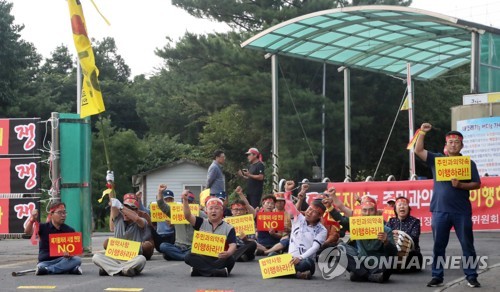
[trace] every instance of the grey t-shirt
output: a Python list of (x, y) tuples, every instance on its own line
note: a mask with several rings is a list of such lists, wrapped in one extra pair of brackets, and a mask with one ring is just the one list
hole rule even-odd
[[(189, 247), (192, 245), (192, 241), (194, 230), (191, 224), (174, 224), (175, 232), (175, 244), (184, 246)], [(163, 201), (165, 200), (157, 200), (158, 207), (168, 216), (171, 217), (170, 206)], [(200, 211), (200, 216), (206, 219), (206, 214), (202, 211)]]
[(115, 217), (113, 221), (115, 226), (114, 231), (114, 236), (117, 238), (135, 241), (142, 242), (150, 238), (151, 238), (151, 233), (148, 227), (146, 219), (142, 218), (139, 219), (144, 221), (144, 227), (140, 228), (135, 222), (125, 222), (122, 214), (121, 213), (116, 217)]

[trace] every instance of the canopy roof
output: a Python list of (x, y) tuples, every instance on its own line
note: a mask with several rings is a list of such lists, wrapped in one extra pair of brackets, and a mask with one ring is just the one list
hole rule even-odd
[(406, 63), (411, 62), (412, 78), (423, 80), (431, 79), (470, 62), (471, 56), (471, 32), (475, 31), (481, 34), (486, 31), (500, 35), (500, 29), (495, 28), (423, 10), (399, 6), (374, 6), (357, 6), (321, 11), (298, 17), (271, 27), (242, 43), (242, 47), (264, 51), (268, 53), (288, 56), (333, 64), (350, 68), (355, 68), (406, 77)]

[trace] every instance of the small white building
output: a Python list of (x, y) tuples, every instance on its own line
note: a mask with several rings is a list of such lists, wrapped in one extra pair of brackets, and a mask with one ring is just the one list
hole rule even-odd
[(162, 166), (133, 176), (132, 181), (134, 186), (139, 187), (139, 189), (143, 194), (143, 204), (148, 207), (151, 202), (156, 201), (156, 197), (159, 185), (163, 183), (167, 185), (167, 189), (171, 190), (175, 196), (175, 201), (180, 202), (180, 195), (184, 189), (189, 189), (196, 195), (196, 202), (199, 202), (199, 195), (202, 190), (206, 188), (206, 183), (208, 167), (204, 167), (194, 161), (186, 159), (182, 159)]

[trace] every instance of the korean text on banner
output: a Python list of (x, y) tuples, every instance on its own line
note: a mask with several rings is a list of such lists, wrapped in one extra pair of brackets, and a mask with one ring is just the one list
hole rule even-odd
[(141, 243), (139, 242), (121, 239), (115, 238), (109, 238), (108, 243), (105, 254), (107, 256), (119, 260), (123, 260), (127, 261), (136, 257), (139, 253)]
[(436, 157), (435, 159), (436, 181), (449, 181), (454, 178), (458, 180), (471, 180), (471, 163), (470, 156), (455, 156), (453, 157)]
[(379, 233), (384, 231), (384, 225), (383, 216), (362, 216), (358, 217), (349, 217), (350, 231), (350, 238), (353, 240), (376, 239)]
[[(183, 209), (183, 205), (178, 203), (169, 203), (170, 208), (171, 212), (171, 224), (189, 224), (189, 222), (185, 219)], [(189, 204), (189, 205), (192, 215), (197, 216), (199, 216), (200, 209), (199, 204)]]
[(291, 254), (276, 255), (278, 256), (267, 257), (259, 260), (259, 264), (263, 280), (264, 279), (273, 278), (288, 275), (292, 275), (296, 273), (295, 266), (291, 264), (292, 258)]
[(261, 212), (257, 213), (257, 231), (270, 231), (268, 230), (273, 229), (276, 231), (283, 231), (284, 229), (284, 212)]
[(88, 116), (100, 113), (105, 111), (105, 109), (98, 79), (99, 71), (95, 64), (95, 60), (93, 51), (90, 40), (87, 33), (86, 23), (81, 4), (79, 0), (68, 0), (68, 4), (69, 8), (74, 42), (84, 77), (82, 86), (81, 107), (80, 117), (84, 118)]
[(49, 253), (51, 257), (62, 256), (67, 252), (71, 256), (81, 255), (83, 253), (82, 238), (82, 234), (79, 232), (75, 232), (73, 233), (67, 233), (49, 234)]
[(159, 208), (157, 203), (156, 202), (152, 202), (150, 205), (151, 219), (152, 222), (164, 222), (168, 220), (169, 221), (170, 219), (165, 213), (164, 214), (160, 208)]
[(199, 231), (195, 230), (193, 236), (191, 251), (192, 253), (214, 257), (218, 257), (219, 253), (223, 252), (225, 248), (226, 236)]
[(228, 217), (224, 218), (224, 222), (225, 221), (234, 227), (237, 235), (245, 234), (246, 235), (251, 235), (255, 234), (255, 224), (254, 219), (252, 214), (249, 214), (245, 215), (232, 217)]

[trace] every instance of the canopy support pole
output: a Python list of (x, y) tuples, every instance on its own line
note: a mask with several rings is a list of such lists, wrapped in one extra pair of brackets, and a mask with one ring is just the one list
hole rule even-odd
[[(407, 62), (407, 94), (408, 110), (409, 132), (409, 141), (412, 141), (415, 132), (414, 127), (414, 123), (413, 106), (414, 108), (413, 97), (412, 81), (411, 72), (411, 64)], [(411, 179), (415, 174), (415, 159), (413, 146), (409, 151), (409, 174)]]
[(278, 138), (278, 57), (275, 53), (271, 58), (272, 70), (272, 151), (273, 171), (272, 175), (273, 187), (273, 192), (278, 192), (279, 182), (279, 174)]
[(325, 110), (326, 88), (326, 63), (323, 63), (323, 79), (322, 94), (323, 98), (322, 113), (322, 130), (321, 134), (322, 138), (321, 155), (321, 179), (325, 179), (325, 137), (326, 115)]
[(344, 129), (345, 151), (345, 178), (353, 179), (351, 177), (351, 135), (350, 128), (351, 130), (350, 119), (350, 68), (341, 67), (338, 71), (344, 71)]

